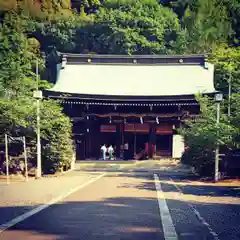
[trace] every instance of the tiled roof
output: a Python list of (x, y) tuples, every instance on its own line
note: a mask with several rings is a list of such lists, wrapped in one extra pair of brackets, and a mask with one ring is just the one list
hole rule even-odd
[[(106, 58), (101, 56), (96, 56), (91, 59), (83, 55), (75, 56), (73, 62), (71, 54), (68, 61), (68, 57), (64, 57), (62, 68), (58, 74), (58, 78), (54, 87), (48, 90), (52, 92), (72, 94), (97, 99), (98, 96), (109, 98), (114, 97), (128, 98), (133, 97), (155, 97), (182, 96), (193, 95), (197, 93), (211, 93), (215, 92), (214, 85), (214, 66), (206, 61), (203, 57), (186, 57), (181, 59), (180, 56), (169, 56), (166, 64), (163, 57), (154, 58), (157, 62), (147, 64), (139, 62), (131, 58), (131, 64), (127, 60), (118, 56), (112, 58), (113, 62), (111, 64), (111, 58), (108, 58), (108, 62), (105, 62)], [(148, 60), (151, 61), (150, 57)]]

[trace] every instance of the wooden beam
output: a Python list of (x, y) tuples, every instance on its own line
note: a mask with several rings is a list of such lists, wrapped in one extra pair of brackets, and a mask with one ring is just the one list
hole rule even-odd
[(89, 116), (91, 115), (96, 116), (100, 118), (109, 118), (110, 116), (113, 117), (124, 117), (122, 118), (134, 117), (138, 118), (145, 117), (157, 117), (161, 118), (176, 117), (184, 115), (181, 113), (168, 113), (164, 114), (156, 113), (145, 113), (141, 114), (137, 113), (116, 113), (112, 112), (114, 113), (99, 114), (95, 113), (88, 114)]

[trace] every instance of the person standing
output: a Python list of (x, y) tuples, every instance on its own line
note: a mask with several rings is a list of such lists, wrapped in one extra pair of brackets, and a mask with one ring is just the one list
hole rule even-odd
[(106, 157), (107, 149), (105, 144), (104, 143), (102, 147), (101, 148), (101, 149), (103, 160), (106, 160)]
[(120, 146), (120, 159), (123, 160), (124, 160), (124, 146), (122, 143)]
[(108, 148), (109, 160), (113, 160), (113, 156), (114, 150), (111, 144)]
[(128, 142), (125, 142), (124, 147), (124, 160), (128, 160), (129, 156), (129, 147)]

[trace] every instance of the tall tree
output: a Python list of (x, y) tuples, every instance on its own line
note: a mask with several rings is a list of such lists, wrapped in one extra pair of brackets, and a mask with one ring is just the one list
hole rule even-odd
[(83, 15), (93, 13), (97, 12), (96, 11), (101, 5), (103, 1), (101, 0), (72, 0), (72, 8), (75, 9)]
[(233, 33), (230, 44), (232, 44), (235, 46), (239, 46), (240, 44), (240, 0), (233, 0), (235, 1), (229, 0), (225, 0), (226, 2), (227, 9), (229, 13), (231, 22), (232, 30), (233, 28)]
[[(6, 133), (16, 136), (26, 136), (28, 142), (35, 143), (36, 121), (36, 106), (34, 105), (33, 92), (37, 87), (36, 77), (33, 71), (36, 59), (41, 63), (39, 55), (39, 45), (36, 39), (27, 39), (25, 32), (31, 20), (26, 17), (21, 15), (19, 16), (14, 12), (5, 14), (4, 22), (0, 26), (0, 62), (1, 66), (0, 73), (0, 84), (1, 88), (0, 105), (0, 142), (3, 138), (3, 134)], [(43, 159), (45, 159), (45, 170), (52, 168), (56, 170), (64, 166), (69, 167), (73, 154), (73, 147), (71, 137), (71, 125), (70, 121), (62, 112), (62, 108), (55, 102), (47, 100), (43, 100), (41, 107), (41, 130), (43, 154)]]
[(230, 47), (226, 44), (222, 44), (213, 49), (212, 54), (211, 54), (209, 59), (215, 66), (215, 85), (217, 89), (223, 91), (223, 93), (229, 94), (228, 93), (228, 87), (229, 83), (227, 82), (231, 81), (232, 91), (236, 93), (237, 92), (239, 92), (240, 88), (240, 70), (239, 72), (240, 64), (240, 47)]
[(79, 30), (78, 33), (80, 35), (78, 47), (77, 51), (86, 49), (90, 51), (101, 53), (132, 54), (155, 54), (178, 53), (182, 52), (185, 46), (185, 32), (182, 30), (176, 14), (175, 14), (169, 9), (162, 6), (155, 0), (137, 0), (133, 1), (129, 0), (109, 0), (104, 2), (103, 6), (98, 11), (94, 24)]
[[(236, 132), (236, 128), (230, 124), (225, 114), (221, 114), (220, 122), (219, 125), (216, 125), (216, 107), (213, 100), (207, 97), (203, 97), (199, 95), (196, 98), (200, 105), (200, 118), (193, 120), (189, 120), (184, 123), (188, 126), (178, 130), (184, 136), (185, 142), (188, 146), (188, 150), (184, 154), (182, 160), (186, 163), (192, 165), (200, 174), (207, 175), (212, 174), (214, 169), (214, 151), (216, 148), (217, 144), (226, 147), (226, 146), (231, 147), (234, 145), (233, 139)], [(223, 113), (224, 109), (225, 108), (221, 108), (221, 113)]]
[(5, 14), (4, 23), (0, 25), (0, 62), (1, 66), (0, 73), (0, 82), (4, 90), (4, 95), (10, 98), (20, 95), (24, 92), (25, 88), (25, 84), (22, 83), (28, 79), (33, 75), (31, 62), (35, 57), (33, 52), (31, 52), (28, 43), (26, 36), (24, 34), (27, 23), (27, 19), (23, 17), (19, 18), (16, 14)]
[(231, 107), (232, 111), (231, 116), (231, 124), (235, 127), (236, 131), (234, 132), (233, 139), (235, 147), (240, 147), (240, 94), (233, 94), (231, 101)]
[(188, 53), (201, 53), (205, 52), (207, 53), (211, 52), (212, 48), (219, 44), (227, 42), (232, 38), (233, 32), (232, 30), (233, 24), (232, 25), (233, 20), (231, 16), (233, 12), (232, 8), (229, 4), (229, 0), (180, 0), (176, 1), (162, 0), (161, 3), (171, 8), (178, 16), (183, 26), (187, 29), (188, 37)]
[(232, 33), (230, 20), (229, 15), (224, 0), (201, 0), (194, 1), (192, 0), (188, 5), (185, 11), (183, 16), (182, 21), (188, 31), (188, 49), (192, 52), (207, 52), (207, 53), (211, 52), (212, 48), (217, 45), (228, 41)]
[(50, 20), (58, 18), (66, 17), (71, 16), (72, 12), (71, 7), (71, 1), (69, 0), (10, 0), (6, 1), (0, 1), (0, 11), (9, 11), (22, 9), (26, 13), (27, 13), (32, 17), (38, 19), (43, 19)]

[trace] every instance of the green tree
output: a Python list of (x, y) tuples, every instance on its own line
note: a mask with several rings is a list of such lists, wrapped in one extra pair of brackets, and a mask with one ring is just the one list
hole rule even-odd
[[(0, 77), (1, 94), (0, 99), (0, 135), (2, 141), (5, 133), (15, 136), (26, 136), (28, 143), (35, 144), (36, 134), (36, 106), (33, 97), (33, 91), (37, 87), (36, 77), (33, 71), (36, 59), (41, 63), (39, 56), (38, 42), (33, 39), (28, 39), (25, 34), (26, 28), (30, 20), (23, 16), (19, 16), (15, 13), (9, 13), (5, 15), (3, 24), (0, 25), (0, 64), (1, 62)], [(73, 153), (73, 144), (71, 138), (71, 122), (62, 112), (62, 108), (54, 101), (44, 100), (41, 106), (41, 132), (43, 147), (43, 164), (45, 173), (51, 169), (55, 171), (63, 167), (68, 168), (72, 159)], [(45, 81), (39, 81), (38, 86), (50, 87)], [(36, 154), (32, 153), (33, 157)]]
[(221, 116), (219, 125), (216, 124), (216, 107), (214, 103), (210, 98), (206, 97), (197, 96), (196, 98), (200, 105), (200, 116), (198, 119), (185, 121), (186, 127), (179, 129), (179, 131), (184, 137), (186, 143), (188, 147), (188, 151), (184, 155), (182, 159), (184, 163), (192, 165), (200, 174), (205, 175), (209, 175), (213, 173), (214, 157), (214, 151), (217, 145), (218, 144), (225, 147), (227, 146), (232, 147), (233, 145), (233, 137), (236, 130), (235, 127), (230, 124), (225, 114), (223, 114), (224, 108), (221, 109)]
[(86, 49), (90, 52), (120, 54), (155, 54), (178, 53), (183, 52), (185, 45), (185, 33), (181, 28), (180, 24), (176, 15), (169, 9), (162, 6), (155, 0), (146, 0), (142, 1), (138, 0), (134, 1), (116, 0), (109, 0), (104, 2), (103, 6), (99, 10), (96, 16), (95, 22), (91, 25), (83, 28), (78, 31), (79, 36), (76, 51), (82, 51)]
[(226, 42), (229, 40), (232, 34), (231, 23), (227, 8), (224, 0), (199, 0), (195, 1), (189, 1), (186, 9), (182, 18), (182, 22), (187, 29), (188, 35), (188, 48), (189, 52), (194, 53), (201, 53), (205, 52), (208, 53), (212, 51), (212, 48), (219, 44)]
[(101, 6), (101, 2), (103, 1), (99, 0), (72, 0), (72, 7), (78, 11), (83, 16), (87, 14), (93, 13)]
[(30, 36), (32, 36), (37, 39), (41, 44), (41, 48), (43, 51), (47, 51), (48, 47), (51, 46), (55, 46), (55, 47), (63, 52), (70, 52), (74, 49), (75, 45), (74, 39), (76, 30), (77, 27), (79, 22), (77, 18), (73, 16), (72, 16), (67, 19), (59, 19), (55, 21), (33, 21), (31, 26), (29, 26), (30, 30)]
[(209, 59), (215, 66), (215, 84), (217, 89), (222, 91), (227, 94), (228, 92), (228, 81), (231, 80), (232, 87), (232, 91), (234, 92), (238, 92), (240, 88), (240, 70), (239, 72), (240, 66), (240, 47), (234, 48), (236, 47), (230, 47), (226, 44), (222, 44), (224, 45), (219, 45), (217, 48), (213, 49), (212, 54), (211, 54)]
[(69, 118), (62, 113), (63, 108), (54, 101), (48, 100), (43, 102), (42, 110), (41, 123), (42, 137), (44, 142), (43, 151), (43, 167), (46, 172), (56, 172), (57, 170), (64, 169), (66, 170), (70, 168), (71, 160), (72, 162), (73, 153), (72, 128), (71, 122)]
[(5, 14), (4, 23), (0, 25), (0, 62), (1, 66), (0, 73), (0, 83), (4, 92), (1, 92), (8, 98), (17, 97), (23, 93), (25, 89), (25, 84), (22, 82), (28, 82), (29, 84), (28, 78), (33, 77), (32, 66), (32, 62), (35, 57), (28, 47), (28, 42), (26, 36), (24, 35), (25, 27), (28, 21), (24, 18), (20, 18), (15, 14)]
[(233, 0), (235, 1), (229, 0), (225, 0), (226, 7), (230, 17), (231, 25), (233, 32), (232, 36), (230, 40), (230, 44), (235, 46), (239, 46), (240, 44), (240, 1), (238, 0)]
[(17, 8), (17, 0), (9, 0), (7, 1), (0, 1), (0, 11), (2, 12), (12, 10)]
[(52, 20), (71, 16), (73, 12), (71, 9), (71, 1), (69, 0), (43, 0), (39, 1), (31, 0), (9, 0), (5, 1), (1, 1), (0, 4), (0, 11), (4, 12), (7, 11), (13, 11), (11, 10), (18, 11), (20, 9), (30, 16), (36, 19), (48, 20)]
[(231, 120), (231, 124), (235, 127), (236, 131), (234, 132), (233, 139), (234, 146), (239, 148), (240, 146), (240, 94), (233, 94), (231, 101)]

